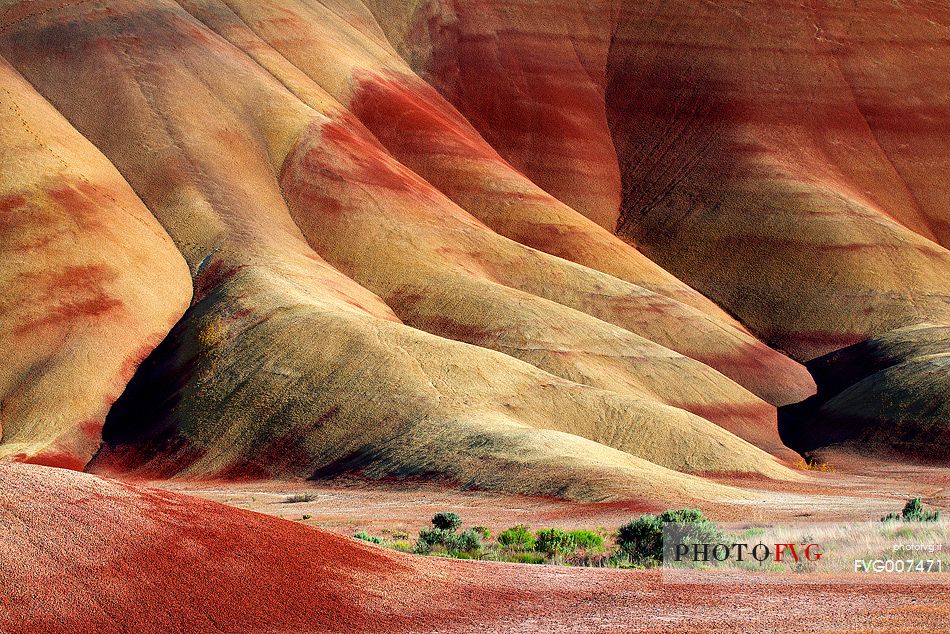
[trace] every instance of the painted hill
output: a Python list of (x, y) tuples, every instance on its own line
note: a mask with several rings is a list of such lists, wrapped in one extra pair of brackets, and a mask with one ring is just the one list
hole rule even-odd
[(0, 278), (4, 292), (0, 294), (0, 399), (0, 453), (80, 470), (100, 446), (102, 424), (114, 400), (121, 394), (139, 362), (149, 354), (186, 310), (192, 291), (186, 265), (171, 240), (112, 164), (4, 61), (0, 62), (0, 151), (4, 168), (0, 172)]
[[(2, 222), (0, 274), (9, 288), (0, 318), (1, 456), (114, 474), (159, 477), (425, 477), (459, 485), (576, 498), (732, 499), (746, 494), (699, 477), (708, 472), (742, 472), (788, 479), (798, 477), (781, 462), (797, 457), (779, 431), (776, 408), (806, 400), (816, 387), (803, 362), (847, 345), (921, 323), (946, 324), (950, 305), (950, 255), (941, 244), (946, 219), (939, 202), (948, 184), (926, 170), (950, 160), (938, 132), (947, 92), (922, 86), (911, 100), (890, 101), (889, 74), (860, 60), (883, 55), (890, 69), (925, 68), (939, 85), (948, 56), (906, 57), (901, 48), (879, 50), (872, 20), (845, 29), (838, 10), (661, 3), (456, 2), (217, 0), (74, 2), (0, 2)], [(909, 397), (946, 407), (945, 370), (912, 341), (908, 361), (882, 379), (842, 385), (824, 407), (831, 418), (850, 419), (854, 403)], [(836, 437), (824, 414), (795, 428), (797, 449)], [(920, 36), (901, 14), (887, 15), (902, 42)], [(897, 411), (883, 406), (861, 426), (886, 429)], [(894, 121), (910, 111), (914, 134), (892, 136)], [(918, 9), (938, 23), (947, 16), (922, 4)]]
[[(919, 356), (902, 330), (924, 324), (947, 325), (950, 312), (950, 220), (945, 203), (950, 193), (950, 147), (944, 132), (950, 124), (950, 44), (946, 39), (950, 10), (945, 4), (919, 1), (848, 6), (822, 1), (799, 6), (780, 2), (498, 2), (425, 2), (406, 10), (403, 3), (375, 0), (370, 3), (388, 39), (421, 77), (439, 90), (504, 159), (552, 195), (625, 240), (729, 311), (760, 338), (804, 362), (869, 339), (903, 339), (907, 357)], [(848, 391), (796, 430), (798, 448), (814, 447), (836, 436), (845, 419), (858, 436), (878, 437), (872, 448), (851, 442), (851, 450), (868, 453), (899, 442), (902, 455), (947, 455), (940, 438), (947, 430), (948, 373), (937, 357), (897, 367)], [(833, 389), (822, 380), (863, 372), (858, 358), (846, 357), (818, 379), (820, 394)], [(919, 352), (948, 353), (945, 343), (926, 342)], [(919, 422), (927, 431), (896, 439)]]

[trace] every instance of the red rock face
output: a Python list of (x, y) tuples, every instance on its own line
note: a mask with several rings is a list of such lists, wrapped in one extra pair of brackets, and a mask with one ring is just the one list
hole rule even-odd
[[(391, 41), (417, 72), (435, 86), (510, 163), (555, 196), (611, 230), (724, 307), (755, 334), (803, 361), (896, 329), (924, 322), (946, 323), (949, 311), (946, 197), (950, 186), (945, 167), (950, 156), (943, 131), (950, 122), (948, 47), (941, 33), (950, 17), (945, 6), (921, 2), (856, 9), (835, 4), (640, 2), (578, 4), (551, 2), (459, 3), (450, 0), (422, 3), (405, 22), (386, 20), (396, 3), (372, 2)], [(861, 425), (875, 427), (891, 416), (874, 409)], [(912, 391), (910, 371), (888, 381)], [(705, 356), (703, 360), (733, 377), (725, 365)]]
[[(539, 2), (471, 4), (431, 1), (415, 12), (411, 29), (389, 33), (417, 69), (447, 96), (504, 157), (554, 195), (634, 243), (645, 253), (720, 303), (768, 341), (804, 359), (914, 321), (946, 319), (946, 215), (941, 202), (950, 186), (944, 176), (948, 152), (941, 130), (948, 122), (946, 44), (933, 33), (948, 15), (930, 2), (860, 11), (823, 3), (807, 8), (775, 3), (707, 5), (656, 2), (603, 5)], [(607, 187), (622, 193), (614, 202), (593, 193)]]
[(423, 77), (445, 94), (495, 149), (548, 193), (609, 230), (615, 229), (621, 198), (620, 175), (604, 108), (608, 45), (617, 18), (614, 3), (530, 2), (425, 2), (414, 17), (414, 28), (405, 35), (405, 49), (412, 60), (414, 52), (431, 50), (431, 56), (420, 69)]

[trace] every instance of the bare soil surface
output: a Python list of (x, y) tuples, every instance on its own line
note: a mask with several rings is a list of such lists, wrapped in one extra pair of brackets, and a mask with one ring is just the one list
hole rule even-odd
[[(778, 583), (756, 584), (755, 574), (740, 575), (727, 583), (670, 584), (656, 571), (613, 570), (438, 560), (436, 565), (467, 581), (479, 596), (479, 614), (467, 614), (461, 603), (454, 608), (454, 614), (420, 627), (446, 632), (866, 632), (950, 632), (950, 600), (947, 586), (913, 584), (885, 578), (858, 584), (851, 578), (831, 579), (821, 584)], [(483, 525), (495, 532), (518, 523), (569, 528), (616, 527), (632, 517), (657, 509), (638, 503), (578, 503), (404, 483), (359, 484), (340, 480), (331, 482), (163, 483), (166, 488), (345, 535), (362, 530), (386, 537), (397, 531), (418, 532), (438, 510), (459, 512), (467, 525)], [(877, 465), (860, 471), (810, 472), (808, 481), (793, 483), (722, 474), (716, 480), (759, 493), (758, 500), (703, 506), (708, 515), (722, 522), (788, 523), (875, 520), (887, 512), (900, 509), (908, 497), (921, 495), (929, 506), (950, 509), (950, 470), (928, 467)], [(313, 495), (313, 500), (289, 503), (289, 495)], [(486, 624), (484, 612), (494, 614), (494, 621)]]
[[(374, 484), (339, 480), (323, 482), (160, 482), (153, 485), (349, 535), (360, 529), (379, 536), (396, 531), (414, 532), (425, 526), (436, 511), (459, 512), (467, 526), (485, 526), (495, 532), (516, 524), (570, 528), (616, 527), (641, 513), (665, 510), (641, 501), (586, 503), (476, 491), (465, 491), (428, 484), (384, 483)], [(809, 472), (807, 481), (789, 482), (739, 475), (708, 475), (718, 481), (758, 493), (758, 499), (699, 505), (708, 516), (722, 522), (786, 523), (876, 520), (888, 512), (899, 511), (909, 497), (921, 497), (927, 506), (950, 510), (950, 468), (881, 464), (854, 471)], [(309, 494), (313, 500), (288, 504), (288, 496)]]
[[(640, 511), (621, 504), (587, 505), (421, 487), (361, 487), (300, 482), (214, 486), (177, 483), (169, 486), (192, 496), (40, 466), (0, 464), (0, 633), (9, 634), (44, 632), (441, 632), (445, 633), (520, 632), (950, 632), (947, 585), (913, 585), (879, 577), (856, 584), (829, 577), (807, 585), (782, 581), (761, 586), (755, 573), (743, 573), (715, 583), (705, 577), (688, 584), (670, 583), (657, 571), (577, 568), (464, 561), (406, 555), (335, 534), (361, 528), (382, 532), (384, 526), (417, 530), (435, 510), (457, 509), (468, 522), (496, 527), (521, 521), (535, 525), (588, 526), (598, 522), (609, 526)], [(839, 508), (855, 510), (863, 498), (871, 510), (906, 496), (906, 481), (855, 477), (851, 486), (832, 486), (833, 476), (808, 491), (776, 491), (762, 484), (763, 509), (773, 509), (776, 518), (796, 515), (803, 498), (812, 500), (820, 520), (841, 511), (821, 511), (828, 500), (844, 500)], [(312, 502), (284, 503), (284, 496), (307, 491), (317, 496)], [(216, 499), (268, 514), (229, 507), (194, 496)], [(935, 483), (941, 476), (931, 473), (924, 480)], [(710, 511), (725, 517), (723, 508)]]

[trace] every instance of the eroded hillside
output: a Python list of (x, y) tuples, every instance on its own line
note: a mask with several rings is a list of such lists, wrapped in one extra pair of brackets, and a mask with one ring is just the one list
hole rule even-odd
[[(751, 7), (743, 2), (719, 11), (693, 3), (503, 3), (213, 0), (84, 2), (0, 3), (0, 157), (0, 276), (5, 285), (0, 323), (0, 455), (19, 460), (154, 477), (419, 477), (468, 486), (574, 498), (739, 499), (746, 493), (702, 478), (710, 472), (743, 472), (791, 480), (794, 449), (846, 444), (851, 452), (888, 450), (916, 458), (946, 457), (947, 423), (946, 339), (941, 329), (950, 311), (950, 254), (945, 249), (947, 179), (933, 175), (950, 161), (939, 123), (948, 123), (947, 92), (903, 79), (914, 100), (886, 91), (892, 73), (924, 66), (939, 85), (950, 56), (907, 57), (905, 48), (876, 45), (874, 23), (832, 8)], [(900, 346), (900, 360), (864, 374), (854, 369), (858, 353), (836, 357), (839, 369), (818, 373), (820, 392), (780, 434), (776, 408), (807, 400), (817, 389), (803, 361), (879, 336)], [(947, 36), (913, 30), (897, 15), (898, 43), (923, 37), (945, 52)], [(947, 10), (920, 2), (915, 9), (935, 24), (949, 24)], [(906, 440), (919, 419), (910, 409), (931, 418), (917, 441)], [(853, 375), (855, 380), (833, 387), (821, 377)], [(910, 130), (899, 143), (891, 133), (899, 123)], [(861, 64), (877, 54), (887, 67)]]

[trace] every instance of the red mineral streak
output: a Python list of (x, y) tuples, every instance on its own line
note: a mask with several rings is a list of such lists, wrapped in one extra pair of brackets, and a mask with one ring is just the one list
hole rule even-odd
[[(356, 75), (357, 89), (350, 103), (350, 109), (371, 132), (383, 141), (387, 148), (397, 156), (405, 152), (440, 154), (500, 162), (504, 162), (493, 148), (484, 142), (465, 119), (459, 116), (456, 110), (428, 85), (414, 77), (392, 73), (384, 74), (363, 72)], [(401, 146), (401, 151), (393, 146)]]
[(18, 454), (13, 457), (13, 461), (44, 466), (53, 467), (75, 471), (82, 471), (85, 467), (85, 461), (68, 452), (53, 450), (44, 450), (36, 454), (29, 456), (26, 454)]
[(81, 265), (66, 267), (50, 274), (39, 274), (33, 273), (22, 276), (23, 283), (39, 288), (36, 301), (43, 311), (40, 316), (17, 326), (14, 331), (18, 336), (44, 328), (58, 327), (64, 324), (95, 320), (108, 314), (116, 314), (123, 306), (123, 302), (104, 289), (105, 286), (115, 279), (116, 273), (104, 265)]
[(18, 194), (6, 195), (0, 198), (0, 219), (5, 225), (9, 222), (13, 222), (15, 215), (22, 207), (26, 205), (27, 199), (22, 195)]
[(783, 444), (779, 435), (775, 408), (766, 402), (743, 404), (707, 404), (683, 403), (674, 405), (713, 422), (742, 438), (778, 457), (788, 460), (794, 459), (797, 454)]
[[(427, 6), (418, 13), (408, 40), (418, 42), (431, 41), (432, 56), (420, 70), (469, 120), (495, 150), (544, 189), (611, 230), (620, 198), (620, 186), (616, 158), (603, 106), (607, 55), (606, 43), (612, 29), (612, 8), (594, 4), (566, 7), (537, 5), (531, 8), (531, 16), (520, 24), (513, 24), (508, 16), (526, 11), (524, 7), (489, 1), (476, 4), (452, 1), (452, 24), (441, 21), (443, 16), (428, 13)], [(547, 23), (544, 33), (532, 33), (529, 25), (537, 24), (539, 18)]]

